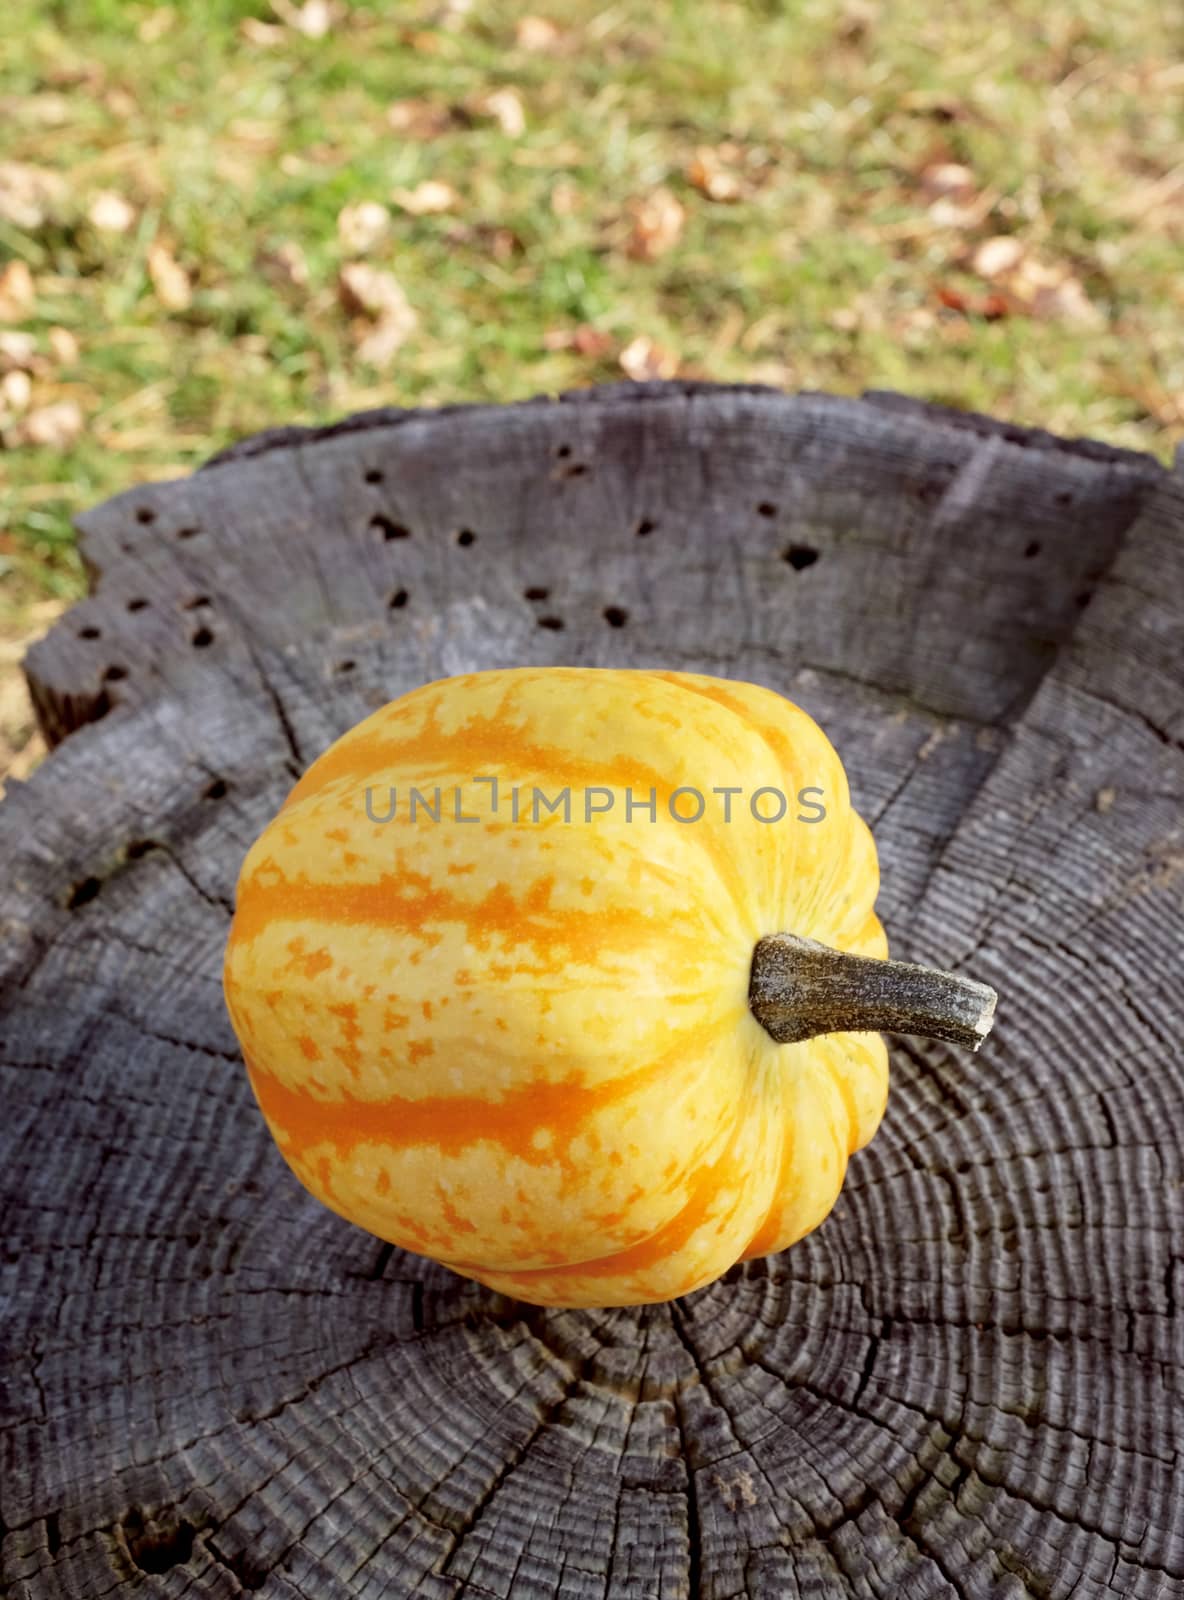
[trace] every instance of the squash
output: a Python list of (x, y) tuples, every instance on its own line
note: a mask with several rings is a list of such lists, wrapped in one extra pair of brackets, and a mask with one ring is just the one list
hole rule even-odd
[(767, 688), (678, 672), (526, 667), (462, 675), (416, 688), (353, 727), (308, 768), (244, 859), (224, 962), (224, 996), (261, 1112), (292, 1172), (323, 1204), (374, 1234), (510, 1296), (549, 1306), (626, 1305), (666, 1300), (709, 1284), (739, 1260), (784, 1250), (820, 1224), (835, 1203), (850, 1156), (870, 1140), (885, 1112), (889, 1063), (878, 1027), (930, 1032), (975, 1046), (989, 1027), (994, 995), (982, 985), (890, 961), (877, 914), (878, 857), (832, 745), (808, 714)]

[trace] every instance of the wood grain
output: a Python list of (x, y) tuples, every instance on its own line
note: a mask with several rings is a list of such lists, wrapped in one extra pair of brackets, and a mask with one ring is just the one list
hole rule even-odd
[[(1165, 1600), (1184, 1591), (1181, 1380), (1184, 1277), (1180, 952), (1184, 923), (1184, 480), (1145, 458), (909, 404), (676, 384), (630, 385), (510, 406), (370, 414), (321, 433), (288, 429), (247, 442), (187, 480), (130, 491), (81, 519), (94, 590), (29, 656), (29, 677), (53, 756), (0, 805), (0, 1050), (6, 1377), (0, 1418), (2, 1575), (13, 1600), (132, 1592), (182, 1596), (370, 1597), (926, 1597)], [(883, 914), (895, 956), (981, 977), (1001, 993), (997, 1024), (978, 1055), (895, 1039), (890, 1110), (829, 1220), (789, 1253), (745, 1264), (688, 1300), (635, 1310), (548, 1313), (498, 1296), (371, 1238), (315, 1205), (285, 1168), (256, 1111), (220, 996), (220, 962), (240, 859), (303, 767), (360, 716), (418, 681), (469, 668), (533, 662), (659, 665), (751, 678), (797, 698), (832, 734), (881, 849)]]

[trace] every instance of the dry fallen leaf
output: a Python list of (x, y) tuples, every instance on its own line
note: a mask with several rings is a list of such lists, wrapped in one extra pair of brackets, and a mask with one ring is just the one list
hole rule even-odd
[(0, 165), (0, 220), (30, 232), (39, 229), (54, 215), (62, 210), (70, 192), (65, 181), (57, 172), (14, 161), (2, 161)]
[(365, 255), (387, 234), (391, 218), (388, 208), (377, 201), (363, 201), (345, 206), (338, 215), (337, 226), (339, 239), (347, 252), (358, 255)]
[(32, 371), (36, 360), (36, 339), (32, 333), (14, 330), (0, 331), (0, 374), (16, 370)]
[(13, 322), (21, 320), (30, 314), (35, 304), (35, 288), (31, 272), (24, 261), (18, 259), (10, 262), (0, 273), (0, 322)]
[(399, 42), (419, 54), (439, 54), (442, 48), (439, 33), (426, 29), (412, 29), (404, 29), (399, 36)]
[(178, 312), (188, 309), (192, 302), (192, 290), (189, 278), (183, 267), (178, 263), (167, 245), (157, 242), (149, 249), (147, 261), (149, 274), (158, 300), (164, 309)]
[(16, 413), (25, 411), (30, 403), (32, 392), (32, 381), (27, 371), (20, 369), (7, 371), (0, 380), (0, 405), (7, 411)]
[(830, 326), (842, 332), (876, 332), (882, 329), (884, 322), (881, 306), (873, 293), (864, 291), (856, 294), (849, 304), (832, 312), (827, 319)]
[(583, 194), (575, 183), (565, 179), (558, 181), (553, 185), (550, 196), (550, 205), (552, 213), (557, 217), (565, 217), (577, 214), (583, 207)]
[(329, 33), (336, 18), (336, 8), (326, 0), (304, 0), (303, 5), (294, 5), (291, 0), (272, 0), (272, 9), (285, 25), (309, 39), (321, 39)]
[(717, 151), (702, 145), (696, 151), (687, 169), (687, 176), (692, 185), (707, 198), (722, 203), (731, 203), (739, 200), (744, 192), (740, 177), (725, 165)]
[(591, 359), (606, 355), (615, 346), (612, 336), (584, 322), (570, 329), (548, 329), (543, 336), (543, 348), (551, 352), (571, 350), (584, 357)]
[(136, 219), (135, 209), (124, 197), (113, 191), (104, 191), (95, 196), (88, 210), (88, 219), (97, 230), (122, 235), (131, 229)]
[(383, 315), (357, 344), (357, 353), (360, 360), (377, 368), (386, 367), (414, 330), (417, 322), (416, 314), (408, 307), (405, 315)]
[(931, 118), (942, 123), (974, 120), (976, 115), (972, 108), (943, 91), (935, 90), (911, 90), (901, 95), (897, 101), (898, 108), (903, 112)]
[(84, 420), (80, 409), (74, 401), (63, 401), (32, 411), (18, 424), (6, 432), (6, 443), (13, 447), (28, 446), (61, 449), (75, 442), (84, 430)]
[(96, 94), (103, 89), (106, 83), (106, 70), (100, 62), (72, 57), (66, 57), (47, 67), (44, 81), (56, 88), (67, 88), (83, 90)]
[(524, 133), (526, 125), (525, 112), (521, 98), (515, 89), (505, 87), (478, 95), (468, 102), (468, 109), (475, 115), (494, 118), (503, 133), (510, 137), (519, 137)]
[(420, 99), (407, 99), (392, 103), (387, 109), (386, 120), (389, 127), (395, 132), (417, 140), (430, 140), (444, 133), (454, 126), (456, 119), (452, 108), (446, 104)]
[(434, 180), (423, 180), (412, 189), (397, 188), (391, 191), (391, 198), (401, 209), (413, 215), (440, 214), (456, 208), (460, 198), (456, 191), (447, 183)]
[(137, 103), (132, 94), (119, 86), (115, 86), (106, 92), (103, 98), (103, 104), (111, 115), (120, 120), (127, 120), (137, 111)]
[(536, 15), (525, 15), (518, 20), (515, 31), (515, 41), (519, 49), (533, 53), (551, 53), (562, 43), (562, 35), (556, 24), (548, 18)]
[(666, 254), (678, 244), (685, 222), (685, 209), (677, 197), (669, 188), (659, 187), (650, 194), (632, 203), (630, 209), (633, 221), (632, 230), (626, 247), (629, 257), (639, 260), (654, 260)]
[(301, 288), (307, 286), (309, 279), (307, 261), (299, 244), (293, 241), (284, 241), (273, 249), (261, 251), (255, 261), (261, 273), (272, 283)]
[(1019, 264), (1024, 254), (1024, 248), (1020, 240), (1010, 235), (997, 235), (986, 240), (978, 246), (972, 259), (972, 268), (976, 274), (989, 280), (1010, 272)]
[(338, 278), (338, 294), (344, 310), (351, 315), (361, 315), (377, 318), (388, 309), (406, 303), (403, 291), (393, 275), (364, 263), (350, 263), (341, 268)]
[(678, 357), (662, 348), (646, 335), (638, 335), (622, 350), (618, 358), (620, 367), (631, 380), (638, 381), (674, 378), (680, 369)]
[(271, 23), (252, 17), (247, 17), (240, 22), (239, 29), (240, 35), (248, 42), (264, 48), (273, 48), (283, 43), (286, 36), (284, 28), (280, 24)]
[(960, 163), (941, 160), (929, 162), (918, 174), (921, 196), (928, 203), (924, 222), (912, 221), (887, 230), (884, 236), (913, 237), (924, 234), (928, 226), (964, 230), (978, 228), (1000, 198), (995, 189), (980, 189), (972, 169)]
[(1007, 315), (1012, 308), (1006, 296), (997, 292), (979, 296), (971, 295), (952, 285), (940, 285), (936, 292), (939, 303), (947, 309), (959, 312), (967, 316), (979, 316), (989, 320), (996, 320)]
[(430, 20), (433, 26), (448, 32), (456, 32), (462, 29), (472, 9), (473, 0), (443, 0)]
[(973, 198), (977, 192), (978, 187), (972, 170), (963, 164), (944, 161), (930, 163), (922, 169), (919, 176), (922, 193), (929, 200), (946, 199), (958, 202), (965, 202)]
[(837, 26), (837, 36), (844, 44), (857, 45), (864, 42), (879, 19), (879, 8), (869, 0), (847, 0), (841, 10)]
[(52, 357), (61, 365), (74, 365), (79, 357), (79, 346), (75, 335), (69, 330), (60, 326), (53, 326), (48, 331), (48, 341)]
[(338, 290), (342, 306), (350, 314), (369, 319), (373, 325), (360, 335), (357, 350), (360, 359), (376, 367), (386, 366), (415, 328), (419, 320), (396, 279), (389, 273), (359, 262), (344, 265), (339, 273)]
[(237, 118), (230, 121), (227, 126), (227, 132), (238, 146), (256, 154), (267, 153), (274, 149), (280, 138), (280, 129), (276, 122), (260, 118)]
[(1104, 315), (1091, 302), (1078, 278), (1066, 267), (1049, 265), (1026, 259), (1006, 283), (1012, 295), (1020, 300), (1029, 314), (1040, 319), (1070, 322), (1085, 327), (1097, 328), (1105, 323)]
[(70, 121), (72, 113), (71, 104), (67, 96), (47, 92), (28, 96), (7, 95), (0, 97), (0, 118), (10, 120), (12, 124), (25, 127), (60, 127)]
[(139, 24), (137, 31), (139, 39), (146, 43), (153, 43), (164, 37), (171, 30), (176, 20), (176, 13), (172, 7), (167, 6), (156, 9), (148, 13)]
[(484, 252), (499, 262), (505, 262), (524, 251), (523, 241), (512, 229), (485, 223), (474, 225), (457, 220), (448, 227), (445, 236), (448, 243), (467, 247)]
[[(1079, 279), (1067, 266), (1045, 262), (1028, 253), (1020, 240), (1008, 235), (999, 235), (982, 242), (974, 252), (970, 265), (976, 274), (994, 285), (997, 293), (986, 298), (992, 307), (1001, 302), (1004, 312), (1075, 323), (1084, 327), (1101, 327), (1106, 319), (1089, 299)], [(965, 307), (985, 315), (979, 303)]]

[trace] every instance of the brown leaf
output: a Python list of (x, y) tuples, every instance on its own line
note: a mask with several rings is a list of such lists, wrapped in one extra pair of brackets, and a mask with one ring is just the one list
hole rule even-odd
[(14, 161), (0, 162), (0, 220), (20, 229), (31, 232), (40, 228), (53, 216), (62, 210), (68, 197), (68, 186), (60, 174), (50, 170)]
[(66, 88), (79, 89), (94, 93), (102, 90), (106, 82), (106, 71), (100, 62), (69, 57), (47, 67), (44, 80), (55, 88)]
[(991, 189), (980, 190), (970, 169), (959, 163), (938, 160), (924, 167), (919, 176), (920, 195), (929, 203), (925, 217), (891, 225), (881, 230), (881, 236), (903, 238), (922, 237), (932, 228), (947, 228), (965, 231), (979, 227), (998, 201), (998, 191)]
[(417, 322), (416, 314), (408, 307), (404, 315), (391, 314), (380, 317), (373, 327), (358, 343), (357, 354), (362, 361), (379, 368), (386, 367), (414, 330)]
[(559, 180), (553, 185), (550, 196), (551, 213), (557, 217), (568, 217), (576, 214), (582, 209), (583, 195), (578, 186), (568, 180)]
[(240, 22), (239, 31), (243, 39), (262, 48), (273, 48), (283, 43), (286, 36), (285, 29), (279, 24), (269, 23), (255, 17), (247, 17)]
[(518, 48), (531, 53), (553, 53), (562, 45), (562, 36), (560, 30), (554, 22), (547, 18), (536, 15), (525, 15), (518, 20), (515, 31), (515, 41)]
[(176, 260), (168, 246), (157, 241), (149, 248), (147, 260), (148, 271), (157, 299), (165, 310), (179, 312), (188, 309), (192, 302), (192, 289), (188, 275), (185, 270)]
[(526, 125), (525, 113), (522, 100), (516, 90), (506, 87), (477, 95), (467, 103), (467, 107), (474, 115), (494, 119), (503, 133), (510, 137), (519, 137), (524, 133)]
[(276, 122), (258, 118), (236, 118), (227, 123), (227, 131), (236, 144), (254, 153), (260, 154), (267, 153), (274, 149), (280, 138), (280, 130)]
[(1152, 226), (1161, 219), (1165, 222), (1180, 218), (1184, 196), (1184, 162), (1152, 180), (1138, 183), (1111, 207), (1112, 214), (1130, 221), (1140, 221)]
[(931, 118), (940, 123), (975, 120), (976, 113), (964, 103), (947, 93), (936, 90), (914, 90), (905, 92), (897, 101), (898, 108), (903, 112)]
[(417, 326), (418, 318), (397, 281), (391, 274), (359, 262), (344, 265), (339, 272), (338, 291), (342, 306), (350, 314), (368, 320), (370, 325), (357, 331), (357, 352), (360, 359), (375, 367), (385, 367)]
[(615, 346), (612, 336), (585, 323), (568, 329), (550, 329), (543, 334), (543, 348), (553, 352), (571, 350), (588, 359), (598, 358), (607, 354)]
[(338, 278), (338, 290), (341, 303), (347, 313), (376, 319), (387, 314), (401, 313), (410, 309), (403, 290), (392, 274), (361, 262), (345, 264), (340, 270)]
[(344, 207), (337, 217), (337, 229), (339, 238), (344, 249), (351, 254), (366, 255), (388, 232), (391, 218), (388, 208), (377, 201), (361, 201)]
[(432, 55), (439, 54), (442, 48), (442, 43), (438, 33), (425, 29), (405, 29), (400, 35), (400, 42), (416, 53)]
[(296, 5), (290, 0), (272, 0), (272, 9), (285, 25), (309, 39), (321, 39), (329, 33), (337, 17), (337, 8), (327, 0), (304, 0), (304, 4)]
[(1090, 328), (1101, 328), (1105, 323), (1105, 316), (1089, 299), (1080, 281), (1073, 275), (1066, 271), (1054, 281), (1040, 286), (1031, 297), (1030, 313), (1037, 318), (1067, 322)]
[(879, 19), (879, 8), (869, 0), (847, 0), (842, 8), (838, 22), (837, 31), (838, 38), (845, 44), (856, 45), (864, 42), (872, 30), (873, 26)]
[(633, 259), (651, 261), (660, 258), (676, 246), (681, 237), (685, 221), (685, 209), (670, 188), (660, 187), (647, 196), (632, 203), (630, 209), (633, 221), (632, 230), (626, 247), (627, 253)]
[(832, 312), (827, 319), (829, 325), (842, 332), (879, 332), (884, 326), (883, 310), (877, 296), (872, 291), (863, 291), (856, 294), (847, 305)]
[(96, 195), (87, 211), (89, 221), (99, 231), (120, 234), (128, 232), (136, 221), (136, 212), (133, 206), (121, 195), (113, 191), (103, 191)]
[(0, 374), (16, 370), (32, 371), (37, 361), (36, 340), (33, 334), (25, 331), (0, 331)]
[(84, 420), (79, 406), (74, 401), (62, 401), (30, 412), (13, 428), (6, 433), (6, 443), (13, 447), (28, 446), (62, 449), (75, 442), (83, 432)]
[(22, 127), (60, 127), (70, 121), (72, 113), (70, 101), (65, 95), (44, 92), (39, 94), (24, 96), (10, 95), (0, 96), (0, 118)]
[(137, 107), (137, 102), (129, 92), (119, 86), (115, 86), (106, 92), (103, 98), (103, 104), (110, 114), (117, 119), (125, 121), (136, 113)]
[(458, 32), (463, 28), (473, 7), (473, 0), (443, 0), (431, 20), (434, 26), (448, 32)]
[(448, 227), (445, 237), (449, 243), (478, 249), (486, 253), (499, 262), (506, 262), (523, 250), (523, 242), (512, 229), (484, 223), (474, 225), (458, 221)]
[(692, 185), (707, 198), (720, 203), (734, 203), (743, 197), (743, 186), (740, 177), (725, 165), (717, 151), (702, 145), (696, 151), (687, 169), (687, 176)]
[(274, 248), (260, 252), (256, 264), (263, 275), (272, 283), (299, 288), (306, 287), (309, 281), (309, 273), (306, 259), (300, 245), (293, 241), (284, 241)]
[(957, 311), (967, 316), (977, 316), (992, 320), (1008, 315), (1012, 308), (1007, 297), (997, 292), (976, 297), (950, 285), (939, 285), (936, 292), (939, 303), (948, 309)]
[[(987, 303), (1001, 302), (1007, 311), (1094, 328), (1104, 325), (1105, 317), (1090, 301), (1080, 281), (1066, 265), (1045, 262), (1028, 253), (1020, 240), (1001, 234), (983, 242), (972, 256), (972, 267), (980, 276), (997, 285), (998, 291), (994, 297), (987, 296)], [(991, 314), (979, 305), (978, 314)]]
[(963, 203), (972, 199), (979, 191), (973, 171), (963, 164), (946, 161), (938, 161), (929, 164), (922, 168), (919, 179), (923, 194), (928, 200), (945, 199)]
[(440, 214), (456, 208), (461, 198), (448, 183), (428, 179), (420, 182), (411, 190), (400, 188), (392, 190), (391, 198), (401, 209), (412, 215)]
[(446, 132), (456, 124), (456, 117), (452, 108), (446, 104), (420, 99), (407, 99), (392, 103), (387, 109), (386, 122), (392, 130), (407, 137), (425, 141), (433, 139)]
[(26, 410), (30, 402), (32, 394), (32, 381), (27, 370), (15, 369), (7, 372), (0, 379), (0, 406), (12, 413), (18, 413)]
[(64, 366), (74, 365), (79, 359), (79, 346), (75, 335), (69, 330), (61, 326), (51, 326), (47, 336), (51, 354), (56, 362)]
[(677, 356), (659, 346), (656, 342), (646, 335), (638, 335), (621, 352), (618, 359), (620, 367), (631, 380), (638, 381), (672, 378), (678, 374), (679, 360)]
[(986, 240), (977, 247), (972, 258), (972, 268), (978, 276), (991, 280), (1012, 272), (1020, 263), (1024, 255), (1024, 247), (1020, 240), (1011, 235), (997, 235)]
[(171, 6), (163, 6), (155, 9), (147, 14), (140, 22), (137, 29), (138, 38), (144, 43), (152, 43), (164, 37), (172, 28), (176, 21), (176, 12)]
[(36, 297), (34, 283), (30, 270), (24, 261), (17, 259), (10, 262), (0, 273), (0, 322), (12, 322), (23, 320), (33, 309)]

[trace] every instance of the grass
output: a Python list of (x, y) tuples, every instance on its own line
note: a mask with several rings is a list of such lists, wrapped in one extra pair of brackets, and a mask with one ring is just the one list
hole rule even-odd
[[(747, 0), (554, 1), (545, 29), (520, 6), (441, 0), (429, 5), (336, 4), (324, 37), (302, 34), (295, 1), (215, 0), (164, 7), (113, 0), (9, 0), (0, 45), (0, 108), (8, 159), (59, 175), (56, 195), (33, 224), (0, 201), (0, 267), (22, 261), (32, 275), (34, 302), (0, 312), (0, 334), (34, 334), (31, 381), (0, 392), (0, 636), (11, 640), (85, 587), (70, 525), (74, 512), (140, 480), (181, 475), (231, 439), (279, 422), (317, 422), (369, 404), (512, 399), (651, 371), (847, 392), (881, 386), (1167, 455), (1184, 436), (1183, 70), (1171, 57), (1175, 6), (1168, 0), (976, 0), (931, 11), (891, 0)], [(366, 322), (343, 309), (337, 275), (358, 254), (400, 284), (417, 322), (399, 348), (377, 365), (365, 359)], [(339, 213), (363, 200), (391, 211), (387, 234), (359, 253), (341, 238)], [(29, 443), (29, 418), (65, 401), (79, 408), (78, 437)], [(452, 210), (416, 216), (391, 200), (428, 179), (453, 188)], [(635, 214), (659, 190), (681, 223), (641, 248)], [(392, 129), (387, 109), (408, 100), (441, 125), (430, 138)], [(127, 203), (125, 232), (97, 227), (90, 211), (104, 191)], [(1002, 235), (1016, 241), (1007, 273), (984, 273), (980, 245)], [(181, 269), (189, 296), (163, 291), (151, 265), (162, 254)], [(499, 89), (517, 96), (526, 126), (495, 112), (482, 98)]]

